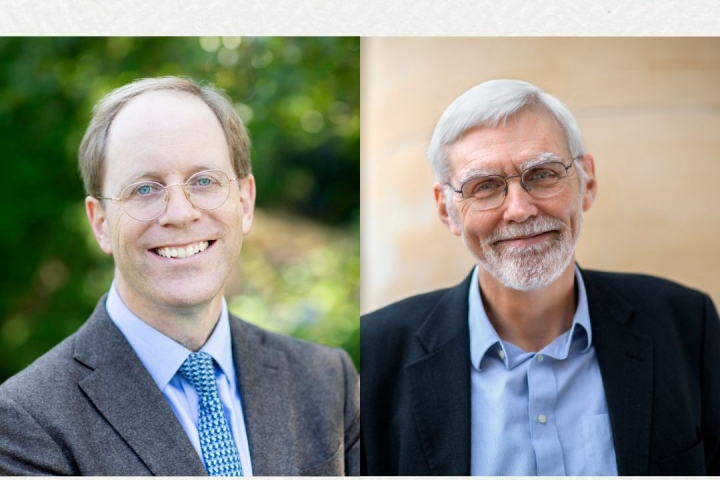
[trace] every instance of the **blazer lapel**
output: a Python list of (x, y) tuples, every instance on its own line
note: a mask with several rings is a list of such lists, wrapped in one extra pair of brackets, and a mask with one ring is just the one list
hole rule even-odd
[(608, 406), (619, 475), (646, 475), (648, 471), (651, 427), (651, 415), (653, 392), (653, 343), (650, 337), (632, 332), (629, 327), (633, 309), (618, 293), (600, 282), (594, 282), (592, 272), (582, 272), (587, 292), (594, 342)]
[(105, 297), (103, 297), (90, 318), (78, 333), (74, 358), (93, 370), (89, 375), (79, 382), (79, 386), (102, 415), (123, 438), (154, 475), (189, 475), (196, 476), (207, 475), (202, 462), (172, 410), (150, 375), (135, 354), (128, 342), (107, 315), (105, 308)]
[(286, 357), (282, 352), (264, 344), (265, 333), (231, 316), (231, 330), (233, 345), (233, 355), (238, 378), (251, 455), (253, 474), (257, 476), (268, 476), (298, 475), (294, 469), (298, 462), (297, 453), (293, 440), (298, 437), (292, 431), (293, 406), (291, 399), (296, 397), (290, 390), (291, 381)]
[(470, 474), (471, 427), (470, 408), (470, 362), (467, 297), (469, 284), (469, 276), (465, 282), (447, 292), (417, 331), (416, 337), (426, 351), (426, 355), (406, 365), (405, 370), (410, 388), (412, 407), (417, 427), (432, 475), (455, 475), (466, 476)]

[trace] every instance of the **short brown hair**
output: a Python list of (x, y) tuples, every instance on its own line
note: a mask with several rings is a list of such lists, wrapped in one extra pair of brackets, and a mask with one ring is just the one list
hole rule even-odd
[(137, 96), (150, 91), (167, 90), (187, 93), (204, 101), (213, 111), (221, 124), (229, 147), (231, 163), (238, 177), (243, 178), (251, 173), (250, 152), (250, 141), (248, 133), (242, 121), (237, 114), (229, 97), (222, 91), (209, 84), (199, 84), (191, 79), (183, 77), (166, 76), (162, 77), (140, 79), (116, 89), (105, 96), (94, 106), (92, 117), (79, 148), (79, 167), (87, 195), (101, 196), (105, 169), (105, 157), (108, 133), (113, 120), (124, 105)]

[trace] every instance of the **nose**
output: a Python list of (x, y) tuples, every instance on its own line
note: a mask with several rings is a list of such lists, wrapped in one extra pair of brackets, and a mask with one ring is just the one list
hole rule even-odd
[(538, 209), (535, 200), (525, 188), (521, 182), (519, 176), (514, 179), (507, 181), (507, 188), (506, 197), (503, 205), (504, 207), (503, 217), (506, 222), (524, 222), (529, 218), (538, 214)]
[(201, 212), (189, 201), (184, 185), (172, 185), (167, 187), (166, 192), (167, 203), (165, 209), (158, 219), (159, 223), (164, 226), (168, 226), (172, 225), (179, 226), (185, 226), (200, 218)]

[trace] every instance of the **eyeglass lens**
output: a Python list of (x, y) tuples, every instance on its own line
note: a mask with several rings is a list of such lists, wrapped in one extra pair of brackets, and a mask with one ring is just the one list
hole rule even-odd
[[(535, 198), (547, 198), (561, 192), (567, 183), (559, 181), (568, 176), (566, 166), (560, 162), (550, 162), (531, 167), (523, 171), (519, 177), (525, 189)], [(513, 178), (518, 176), (505, 177), (496, 175), (478, 177), (465, 182), (461, 188), (462, 196), (467, 199), (471, 199), (473, 208), (479, 210), (494, 208), (500, 205), (503, 201), (507, 192), (507, 178)]]
[(183, 187), (186, 197), (195, 207), (205, 210), (211, 210), (219, 207), (228, 199), (230, 188), (230, 181), (227, 175), (220, 171), (204, 171), (193, 175), (183, 184), (165, 186), (159, 183), (150, 181), (138, 182), (127, 186), (121, 193), (121, 199), (122, 205), (128, 215), (138, 220), (144, 221), (151, 220), (161, 215), (166, 208), (169, 198), (168, 188), (175, 186)]

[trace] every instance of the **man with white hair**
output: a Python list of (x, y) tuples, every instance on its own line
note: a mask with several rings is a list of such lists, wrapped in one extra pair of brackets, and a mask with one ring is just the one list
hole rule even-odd
[(474, 256), (478, 265), (459, 286), (409, 298), (367, 315), (361, 319), (362, 421), (361, 474), (373, 475), (717, 475), (720, 471), (720, 322), (709, 296), (656, 277), (581, 270), (573, 260), (584, 212), (593, 205), (597, 188), (594, 159), (584, 149), (578, 124), (562, 102), (527, 82), (495, 79), (481, 84), (460, 95), (444, 112), (433, 133), (428, 152), (437, 180), (433, 188), (440, 218)]

